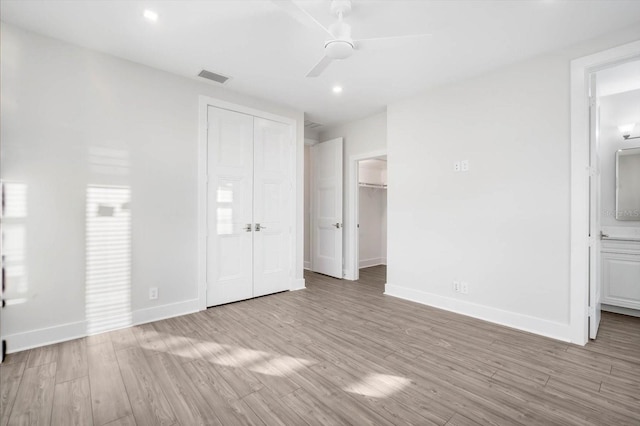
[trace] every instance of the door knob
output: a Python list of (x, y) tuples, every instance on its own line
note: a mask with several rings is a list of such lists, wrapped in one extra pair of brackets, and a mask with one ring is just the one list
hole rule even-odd
[(246, 232), (251, 232), (251, 224), (246, 224), (246, 227), (245, 225), (244, 229)]
[(335, 226), (338, 230), (341, 226), (341, 225), (340, 223), (336, 223), (332, 226)]
[(262, 225), (260, 223), (256, 223), (255, 227), (255, 231), (258, 232), (262, 230), (260, 229), (268, 229), (264, 226), (260, 226)]

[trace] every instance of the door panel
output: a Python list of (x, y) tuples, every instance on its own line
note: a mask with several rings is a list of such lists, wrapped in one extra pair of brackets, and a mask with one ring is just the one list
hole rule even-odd
[(254, 261), (253, 269), (254, 279), (254, 297), (290, 289), (293, 237), (291, 226), (291, 191), (293, 171), (293, 136), (289, 125), (256, 117), (254, 121)]
[(209, 178), (208, 195), (207, 284), (207, 307), (253, 297), (252, 254), (252, 231), (247, 232), (245, 228), (253, 223), (252, 217), (253, 177), (253, 117), (238, 113), (209, 106), (208, 113), (208, 172)]
[(333, 140), (314, 145), (312, 149), (313, 153), (312, 193), (312, 267), (313, 271), (339, 278), (343, 276), (342, 249), (343, 234), (342, 221), (343, 155), (343, 142), (341, 137)]

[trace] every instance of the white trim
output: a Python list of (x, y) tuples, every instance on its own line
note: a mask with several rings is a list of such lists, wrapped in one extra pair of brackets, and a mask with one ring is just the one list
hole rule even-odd
[(7, 353), (13, 353), (42, 346), (48, 345), (84, 337), (87, 335), (87, 321), (80, 321), (78, 322), (68, 323), (50, 327), (22, 332), (4, 336), (2, 337), (7, 343)]
[(296, 279), (292, 281), (291, 289), (289, 290), (293, 291), (306, 289), (306, 286), (305, 279)]
[(438, 295), (404, 287), (386, 284), (384, 294), (456, 313), (506, 326), (563, 341), (571, 342), (571, 330), (569, 324), (550, 321), (513, 312), (476, 304), (467, 301), (445, 297)]
[(377, 257), (379, 258), (361, 259), (359, 261), (359, 269), (386, 264), (386, 259), (382, 257)]
[[(76, 339), (88, 336), (87, 329), (88, 323), (85, 321), (79, 321), (40, 329), (27, 331), (4, 336), (8, 346), (7, 353), (13, 353), (34, 348)], [(169, 304), (138, 310), (132, 312), (132, 326), (182, 315), (186, 315), (198, 311), (199, 303), (198, 299), (191, 300)], [(114, 331), (109, 329), (107, 332)]]
[[(282, 116), (206, 96), (200, 94), (199, 99), (198, 175), (198, 291), (199, 309), (204, 311), (207, 307), (206, 297), (207, 289), (206, 271), (207, 259), (207, 158), (208, 107), (211, 106), (254, 116), (290, 125), (291, 129), (293, 151), (292, 158), (297, 160), (298, 154), (297, 121), (292, 118)], [(291, 274), (295, 276), (297, 253), (303, 248), (298, 246), (298, 239), (294, 236), (303, 230), (297, 230), (297, 202), (291, 202), (292, 236), (291, 240), (294, 247), (291, 251)], [(297, 171), (297, 162), (293, 160), (291, 175), (291, 199), (298, 201), (298, 185), (303, 184), (300, 180)]]
[(199, 311), (199, 298), (185, 301), (162, 305), (133, 311), (133, 324), (138, 325), (178, 316), (185, 315)]
[(603, 311), (621, 314), (630, 316), (639, 317), (640, 317), (640, 310), (617, 306), (612, 305), (602, 304), (601, 306), (601, 310)]
[(307, 270), (312, 270), (312, 266), (311, 261), (307, 260), (305, 260), (304, 263), (304, 269)]
[(359, 161), (387, 155), (387, 150), (383, 149), (350, 156), (348, 163), (348, 176), (347, 191), (348, 202), (346, 207), (347, 211), (345, 216), (348, 220), (345, 224), (348, 231), (345, 236), (349, 243), (344, 245), (349, 248), (344, 255), (345, 258), (351, 259), (351, 269), (347, 268), (344, 275), (347, 280), (359, 280), (359, 247), (358, 230), (357, 225), (359, 221), (358, 214), (359, 199), (358, 164)]
[(640, 41), (637, 41), (571, 61), (571, 244), (570, 267), (570, 316), (571, 342), (584, 345), (588, 340), (588, 287), (589, 277), (588, 240), (589, 218), (589, 122), (588, 77), (589, 73), (611, 66), (640, 54)]
[(308, 146), (312, 146), (320, 142), (316, 139), (306, 138), (304, 140), (304, 145)]

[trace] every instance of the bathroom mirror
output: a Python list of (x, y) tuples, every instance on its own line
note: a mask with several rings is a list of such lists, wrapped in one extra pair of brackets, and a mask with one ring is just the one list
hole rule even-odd
[(631, 148), (616, 151), (616, 220), (625, 221), (640, 221), (640, 148)]

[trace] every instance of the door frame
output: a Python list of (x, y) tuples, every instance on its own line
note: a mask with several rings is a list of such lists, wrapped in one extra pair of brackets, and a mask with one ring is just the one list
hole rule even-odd
[(198, 141), (198, 158), (197, 189), (198, 209), (197, 232), (197, 259), (198, 306), (201, 311), (207, 309), (207, 243), (208, 231), (207, 227), (208, 207), (207, 199), (208, 171), (208, 106), (215, 107), (283, 123), (291, 126), (291, 134), (294, 139), (291, 166), (291, 179), (290, 196), (293, 201), (290, 208), (292, 240), (294, 244), (290, 252), (291, 261), (290, 282), (290, 291), (303, 287), (298, 286), (296, 281), (297, 255), (302, 247), (299, 247), (298, 210), (299, 199), (298, 192), (300, 181), (298, 167), (298, 146), (297, 123), (295, 119), (270, 113), (238, 104), (232, 103), (200, 94), (199, 98)]
[(570, 336), (573, 343), (583, 345), (587, 343), (589, 338), (588, 326), (589, 322), (589, 280), (590, 276), (589, 259), (589, 249), (591, 242), (589, 236), (590, 217), (589, 198), (590, 157), (589, 94), (589, 74), (631, 60), (640, 55), (640, 40), (571, 61), (570, 87), (571, 91), (571, 213), (570, 240), (571, 244), (570, 259)]
[(350, 156), (348, 163), (348, 189), (346, 211), (346, 217), (349, 220), (345, 223), (347, 229), (344, 247), (345, 259), (351, 259), (350, 264), (346, 265), (345, 279), (352, 280), (359, 280), (359, 235), (358, 231), (359, 213), (359, 161), (387, 155), (387, 150), (383, 149)]

